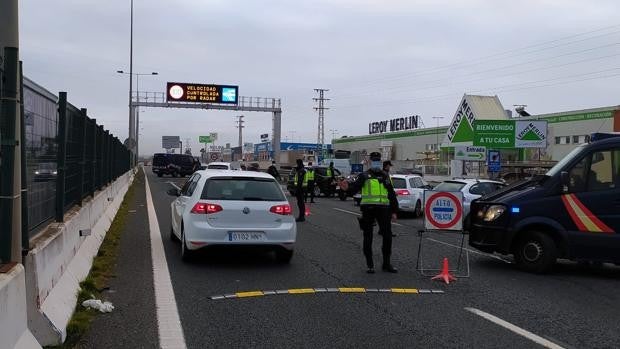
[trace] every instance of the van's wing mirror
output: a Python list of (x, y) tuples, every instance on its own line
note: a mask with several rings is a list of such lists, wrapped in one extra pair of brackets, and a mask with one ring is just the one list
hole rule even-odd
[(560, 174), (560, 181), (563, 187), (568, 187), (570, 182), (569, 173), (566, 171), (561, 171)]
[(180, 196), (180, 190), (176, 188), (171, 188), (167, 191), (168, 195), (177, 197)]

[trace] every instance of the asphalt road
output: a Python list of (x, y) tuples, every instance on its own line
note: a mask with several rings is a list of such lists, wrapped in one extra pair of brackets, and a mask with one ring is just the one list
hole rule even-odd
[[(352, 202), (320, 197), (311, 208), (311, 214), (305, 223), (299, 223), (295, 254), (289, 266), (277, 264), (270, 254), (244, 250), (222, 249), (203, 253), (192, 264), (181, 261), (179, 243), (169, 239), (171, 197), (166, 194), (172, 183), (181, 186), (184, 179), (158, 178), (146, 167), (184, 337), (188, 348), (223, 347), (282, 348), (361, 348), (382, 347), (407, 348), (422, 347), (445, 348), (526, 348), (543, 346), (573, 348), (612, 348), (620, 346), (620, 295), (618, 291), (620, 268), (613, 266), (587, 267), (568, 262), (561, 262), (552, 275), (533, 275), (516, 270), (510, 257), (488, 255), (474, 251), (469, 254), (471, 275), (447, 285), (416, 272), (416, 260), (420, 238), (417, 232), (423, 224), (421, 219), (405, 218), (394, 224), (393, 264), (399, 269), (398, 275), (381, 272), (371, 275), (365, 273), (365, 263), (362, 253), (362, 237), (355, 218), (359, 210)], [(452, 267), (456, 267), (460, 234), (444, 234), (423, 235), (423, 265), (428, 268), (439, 268), (443, 258), (448, 256)], [(370, 289), (399, 289), (438, 290), (444, 293), (344, 292), (328, 292), (274, 295), (213, 300), (213, 296), (231, 295), (239, 292), (318, 288), (357, 288)], [(376, 266), (380, 266), (380, 238), (374, 244)], [(464, 273), (466, 263), (462, 260), (460, 272)]]

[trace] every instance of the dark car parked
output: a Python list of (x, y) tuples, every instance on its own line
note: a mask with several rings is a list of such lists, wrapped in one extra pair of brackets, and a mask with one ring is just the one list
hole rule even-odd
[(156, 153), (153, 157), (153, 162), (152, 171), (160, 177), (164, 175), (170, 175), (174, 177), (190, 175), (197, 169), (199, 165), (191, 155)]
[[(332, 196), (336, 194), (336, 183), (332, 183), (331, 178), (327, 177), (327, 167), (323, 166), (313, 166), (315, 173), (315, 186), (314, 190), (316, 198), (322, 194), (326, 196)], [(287, 185), (287, 189), (293, 196), (295, 193), (294, 179), (296, 170), (292, 168)], [(341, 173), (338, 169), (334, 169), (334, 175), (337, 179), (341, 177)]]

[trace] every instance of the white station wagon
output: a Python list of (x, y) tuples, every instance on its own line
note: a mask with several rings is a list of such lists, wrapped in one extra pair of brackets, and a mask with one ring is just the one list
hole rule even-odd
[(233, 171), (224, 170), (220, 171), (202, 170), (194, 173), (181, 189), (173, 188), (168, 191), (169, 194), (178, 197), (171, 203), (171, 238), (181, 241), (181, 255), (184, 260), (189, 259), (196, 250), (216, 245), (247, 245), (273, 249), (279, 262), (287, 263), (291, 260), (296, 240), (296, 225), (291, 208), (281, 187), (271, 175), (259, 172)]

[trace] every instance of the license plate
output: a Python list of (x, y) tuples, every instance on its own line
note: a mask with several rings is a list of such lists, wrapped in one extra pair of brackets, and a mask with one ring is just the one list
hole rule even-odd
[(229, 241), (245, 241), (249, 242), (258, 241), (265, 241), (266, 238), (264, 233), (262, 232), (229, 232)]

